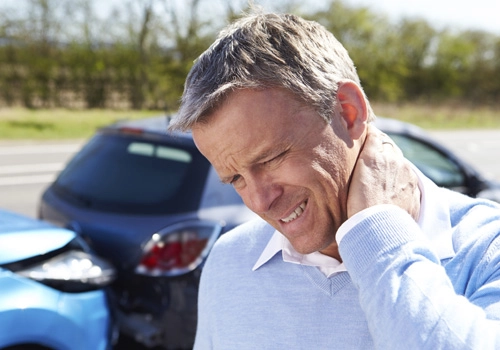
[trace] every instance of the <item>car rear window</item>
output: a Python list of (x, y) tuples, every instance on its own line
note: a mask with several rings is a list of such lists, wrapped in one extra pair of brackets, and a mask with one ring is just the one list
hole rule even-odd
[(153, 214), (177, 213), (197, 210), (209, 168), (209, 163), (197, 150), (193, 145), (180, 142), (151, 140), (130, 135), (112, 134), (97, 134), (87, 144), (69, 163), (65, 169), (59, 176), (53, 186), (56, 193), (76, 205), (104, 211), (128, 213)]

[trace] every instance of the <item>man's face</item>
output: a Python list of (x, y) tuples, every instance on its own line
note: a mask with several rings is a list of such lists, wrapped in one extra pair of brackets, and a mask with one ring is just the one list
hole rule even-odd
[(248, 207), (286, 236), (296, 250), (304, 254), (319, 251), (338, 258), (335, 234), (340, 225), (346, 220), (346, 205), (349, 181), (359, 150), (355, 150), (340, 117), (335, 117), (331, 124), (326, 123), (316, 112), (293, 99), (291, 93), (278, 89), (269, 89), (264, 91), (244, 90), (233, 92), (223, 104), (209, 116), (206, 123), (196, 124), (192, 131), (196, 145), (212, 164), (223, 182), (232, 184)]

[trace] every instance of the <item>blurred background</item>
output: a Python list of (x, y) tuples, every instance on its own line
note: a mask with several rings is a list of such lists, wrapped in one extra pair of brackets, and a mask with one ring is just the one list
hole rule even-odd
[[(119, 302), (121, 337), (116, 349), (143, 349), (143, 345), (171, 345), (169, 337), (184, 341), (194, 333), (198, 269), (184, 275), (144, 276), (134, 269), (149, 252), (143, 239), (159, 232), (168, 232), (174, 240), (185, 239), (169, 226), (167, 231), (152, 226), (167, 225), (161, 215), (153, 221), (149, 211), (118, 213), (106, 207), (92, 207), (82, 192), (67, 202), (58, 197), (59, 207), (45, 201), (45, 213), (40, 206), (42, 195), (68, 163), (89, 140), (98, 128), (123, 119), (144, 119), (150, 116), (165, 116), (177, 110), (185, 78), (195, 60), (214, 40), (219, 30), (249, 9), (249, 0), (0, 0), (0, 209), (8, 209), (34, 218), (41, 217), (75, 229), (85, 237), (110, 244), (100, 250), (105, 258), (117, 252), (128, 258), (115, 262), (123, 279), (113, 285), (116, 298)], [(437, 142), (403, 133), (414, 128), (402, 127), (399, 141), (429, 169), (437, 169), (437, 175), (457, 175), (459, 179), (452, 187), (465, 193), (471, 187), (480, 188), (473, 195), (497, 193), (500, 202), (500, 164), (497, 160), (500, 147), (500, 1), (493, 0), (368, 0), (254, 0), (265, 11), (291, 12), (321, 23), (343, 43), (357, 66), (362, 83), (377, 115), (412, 123), (425, 129)], [(99, 192), (109, 192), (110, 183), (118, 184), (116, 193), (136, 193), (142, 180), (116, 182), (117, 175), (128, 174), (128, 169), (143, 169), (131, 160), (120, 168), (112, 161), (132, 158), (120, 158), (120, 147), (114, 147), (114, 133), (107, 146), (91, 147), (92, 159), (104, 160), (103, 175), (96, 175), (95, 165), (85, 171), (74, 170), (66, 190), (83, 182), (101, 185)], [(139, 132), (136, 123), (133, 140), (139, 142), (168, 138), (162, 126), (155, 132)], [(31, 246), (24, 241), (14, 251)], [(166, 253), (164, 259), (169, 265), (173, 258)], [(130, 227), (127, 222), (138, 222), (143, 224)], [(454, 152), (443, 152), (444, 144)], [(201, 242), (196, 233), (192, 242)], [(103, 180), (109, 173), (112, 181)]]

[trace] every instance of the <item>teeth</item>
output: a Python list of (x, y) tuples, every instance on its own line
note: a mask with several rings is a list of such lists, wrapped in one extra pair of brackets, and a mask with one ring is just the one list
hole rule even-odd
[(305, 208), (305, 202), (298, 207), (286, 218), (281, 219), (282, 222), (288, 223), (300, 216), (303, 212)]

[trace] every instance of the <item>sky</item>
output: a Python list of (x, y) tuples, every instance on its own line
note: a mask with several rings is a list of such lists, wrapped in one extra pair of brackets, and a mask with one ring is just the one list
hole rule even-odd
[[(437, 29), (447, 28), (460, 30), (469, 29), (476, 29), (488, 31), (500, 35), (500, 0), (475, 0), (471, 1), (459, 0), (343, 0), (347, 4), (367, 6), (372, 10), (378, 13), (386, 14), (392, 19), (397, 20), (403, 17), (420, 17), (425, 19)], [(319, 2), (322, 0), (314, 0)]]
[[(442, 29), (447, 28), (451, 29), (464, 30), (468, 29), (488, 31), (500, 36), (500, 0), (388, 0), (342, 0), (345, 4), (352, 5), (368, 6), (372, 11), (388, 16), (392, 20), (396, 21), (404, 17), (408, 17), (413, 18), (420, 17), (426, 20), (437, 29)], [(124, 0), (95, 0), (97, 10), (106, 10), (112, 4), (116, 4)], [(210, 0), (211, 8), (221, 10), (226, 8), (228, 0)], [(320, 7), (325, 4), (325, 0), (304, 0), (305, 3), (314, 5)], [(260, 4), (266, 9), (266, 4), (272, 3), (277, 0), (253, 0), (255, 3)], [(186, 0), (173, 0), (182, 3)], [(244, 3), (244, 0), (236, 0), (237, 2)], [(0, 0), (1, 1), (16, 1), (14, 0)]]
[[(366, 6), (375, 12), (386, 15), (390, 18), (396, 21), (403, 17), (421, 17), (426, 20), (437, 29), (442, 29), (446, 28), (462, 30), (469, 29), (476, 29), (488, 31), (500, 36), (500, 0), (390, 0), (343, 0), (346, 4)], [(98, 9), (104, 10), (108, 5), (118, 3), (124, 0), (97, 0)], [(211, 0), (213, 8), (226, 8), (227, 0)], [(320, 6), (324, 4), (325, 0), (306, 0), (305, 2)], [(274, 0), (253, 0), (257, 3), (263, 4), (264, 9), (266, 3), (272, 3)]]
[[(367, 6), (375, 12), (386, 15), (390, 18), (396, 21), (403, 17), (421, 17), (430, 22), (436, 29), (449, 28), (454, 28), (459, 30), (468, 29), (476, 29), (489, 31), (500, 36), (500, 0), (388, 0), (341, 0), (347, 4)], [(94, 0), (96, 10), (102, 12), (107, 12), (111, 6), (122, 3), (125, 0)], [(232, 0), (211, 0), (212, 7), (222, 9), (226, 8), (227, 2)], [(325, 0), (304, 0), (305, 3), (310, 3), (319, 6), (325, 4)], [(0, 0), (4, 4), (19, 4), (19, 0)], [(277, 0), (252, 0), (259, 4), (272, 3)], [(174, 0), (182, 3), (186, 0)], [(238, 2), (245, 2), (242, 0), (235, 0)]]

